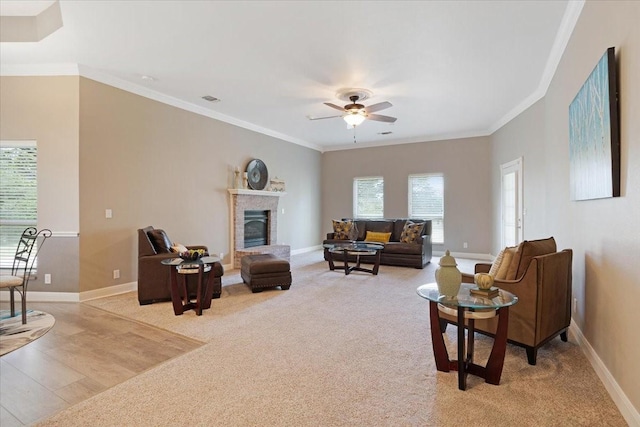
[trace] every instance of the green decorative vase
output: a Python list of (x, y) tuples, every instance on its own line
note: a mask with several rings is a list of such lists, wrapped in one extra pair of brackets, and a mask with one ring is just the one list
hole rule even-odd
[(450, 251), (447, 249), (445, 255), (441, 258), (439, 263), (440, 267), (436, 269), (435, 276), (438, 288), (440, 294), (449, 297), (453, 297), (457, 296), (461, 286), (462, 278), (462, 274), (457, 268), (457, 264), (454, 257), (450, 256)]

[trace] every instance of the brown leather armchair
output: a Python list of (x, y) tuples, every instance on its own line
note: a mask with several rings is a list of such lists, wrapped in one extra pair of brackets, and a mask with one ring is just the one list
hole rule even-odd
[[(536, 365), (537, 349), (560, 334), (562, 341), (567, 341), (567, 332), (571, 319), (572, 267), (572, 249), (566, 249), (555, 253), (555, 241), (553, 241), (553, 252), (542, 255), (529, 252), (529, 257), (521, 257), (525, 264), (521, 263), (515, 280), (495, 279), (494, 286), (515, 294), (520, 301), (509, 309), (508, 342), (525, 347), (529, 364)], [(492, 336), (496, 333), (497, 317), (475, 321), (476, 331)], [(488, 273), (492, 264), (478, 263), (475, 267), (475, 273)], [(440, 312), (443, 322), (455, 324), (457, 318)], [(463, 283), (473, 283), (473, 274), (463, 274)], [(515, 254), (522, 251), (522, 245), (534, 244), (542, 241), (522, 242)]]
[[(170, 272), (171, 267), (161, 264), (162, 259), (174, 258), (178, 256), (175, 252), (170, 251), (170, 243), (159, 242), (157, 236), (157, 230), (150, 226), (138, 230), (138, 298), (140, 306), (156, 302), (171, 300)], [(212, 265), (210, 274), (214, 274), (213, 287), (213, 298), (219, 298), (221, 294), (221, 278), (224, 273), (222, 265), (218, 261)], [(197, 285), (197, 275), (188, 275), (187, 280), (187, 287), (191, 296), (195, 296)], [(208, 250), (207, 246), (185, 246), (189, 249), (201, 249)]]

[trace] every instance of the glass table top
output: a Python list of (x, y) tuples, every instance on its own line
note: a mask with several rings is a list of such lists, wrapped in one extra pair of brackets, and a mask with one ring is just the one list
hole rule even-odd
[(491, 299), (471, 294), (470, 290), (477, 287), (473, 284), (469, 284), (463, 283), (457, 296), (455, 297), (448, 297), (439, 293), (436, 283), (428, 283), (417, 288), (418, 295), (430, 301), (439, 303), (451, 307), (458, 307), (474, 309), (496, 309), (513, 305), (518, 302), (518, 297), (507, 291), (500, 289), (499, 295)]
[(328, 243), (323, 245), (323, 247), (328, 249), (331, 251), (339, 251), (362, 252), (368, 252), (380, 250), (384, 249), (384, 245), (379, 243), (375, 243), (358, 241), (346, 241), (343, 243)]
[(220, 258), (216, 256), (205, 256), (197, 260), (185, 260), (179, 257), (166, 259), (161, 260), (161, 264), (165, 265), (178, 266), (183, 266), (186, 264), (200, 265), (203, 264), (211, 264), (220, 261)]

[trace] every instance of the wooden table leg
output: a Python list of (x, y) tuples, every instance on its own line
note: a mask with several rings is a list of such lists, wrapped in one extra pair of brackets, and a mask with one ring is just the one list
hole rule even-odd
[(194, 307), (195, 311), (198, 316), (202, 315), (202, 303), (203, 291), (202, 287), (205, 264), (200, 264), (198, 271), (196, 301), (196, 306)]
[(213, 263), (209, 272), (206, 282), (206, 285), (204, 290), (203, 309), (209, 309), (211, 305), (213, 293), (214, 270)]
[(437, 371), (448, 372), (450, 371), (450, 362), (447, 350), (444, 341), (442, 331), (440, 325), (440, 320), (438, 312), (438, 306), (436, 302), (430, 301), (430, 322), (431, 336), (434, 355)]
[(493, 347), (486, 365), (486, 372), (485, 381), (490, 384), (499, 385), (501, 374), (503, 368), (506, 351), (508, 324), (509, 308), (508, 306), (496, 310), (499, 317)]
[(175, 315), (182, 315), (184, 310), (182, 301), (179, 290), (178, 284), (177, 271), (175, 267), (171, 266), (170, 280), (171, 284), (171, 295), (174, 312)]
[(457, 307), (458, 333), (457, 339), (458, 349), (458, 359), (457, 363), (458, 367), (458, 386), (461, 391), (466, 389), (465, 348), (465, 328), (464, 317), (465, 309), (461, 307)]
[(381, 254), (382, 250), (376, 250), (376, 254), (375, 259), (374, 266), (372, 271), (373, 275), (377, 275), (378, 274), (381, 258)]

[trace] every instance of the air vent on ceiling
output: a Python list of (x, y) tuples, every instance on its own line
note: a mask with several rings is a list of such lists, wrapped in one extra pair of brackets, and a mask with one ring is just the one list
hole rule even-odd
[(380, 132), (377, 134), (382, 135), (389, 135), (393, 133), (392, 131), (383, 131), (385, 132)]
[(209, 95), (206, 95), (201, 98), (203, 99), (210, 102), (217, 102), (221, 100), (217, 98)]

